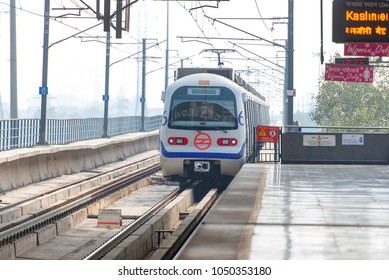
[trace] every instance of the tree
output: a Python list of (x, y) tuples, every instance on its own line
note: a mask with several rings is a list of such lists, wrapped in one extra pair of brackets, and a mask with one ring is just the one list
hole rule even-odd
[[(312, 97), (316, 104), (314, 110), (311, 114), (313, 120), (318, 124), (324, 126), (358, 126), (381, 127), (389, 127), (389, 68), (383, 64), (377, 65), (374, 69), (374, 83), (368, 83), (334, 82), (324, 80), (324, 73), (319, 82), (319, 91), (317, 95)], [(334, 56), (339, 56), (339, 53)]]

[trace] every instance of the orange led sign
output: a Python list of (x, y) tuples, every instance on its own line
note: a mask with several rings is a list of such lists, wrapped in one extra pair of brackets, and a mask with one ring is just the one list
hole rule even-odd
[(389, 2), (382, 0), (375, 1), (371, 0), (369, 1), (353, 0), (355, 1), (347, 0), (333, 0), (333, 41), (338, 43), (353, 42), (389, 42)]

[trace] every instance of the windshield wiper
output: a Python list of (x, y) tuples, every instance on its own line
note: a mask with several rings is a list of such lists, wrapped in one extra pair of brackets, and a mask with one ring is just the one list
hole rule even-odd
[(197, 132), (201, 132), (202, 128), (198, 126), (188, 126), (178, 125), (174, 125), (176, 126), (171, 126), (172, 129), (176, 129), (191, 130), (196, 130)]
[(201, 126), (187, 126), (189, 127), (185, 127), (190, 130), (195, 130), (200, 133), (203, 129), (202, 128)]
[(200, 126), (190, 126), (176, 125), (171, 127), (171, 128), (176, 129), (193, 130), (195, 130), (200, 133), (201, 131), (208, 130), (217, 130), (225, 132), (223, 133), (228, 133), (226, 132), (228, 131), (219, 126), (210, 126), (206, 125)]
[(224, 131), (222, 132), (227, 133), (227, 130), (223, 129), (222, 127), (216, 126), (207, 126), (207, 128), (215, 130)]

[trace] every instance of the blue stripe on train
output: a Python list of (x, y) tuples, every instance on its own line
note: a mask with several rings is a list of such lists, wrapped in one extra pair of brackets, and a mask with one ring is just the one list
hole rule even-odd
[(245, 154), (245, 145), (247, 144), (243, 144), (241, 149), (239, 153), (220, 153), (198, 152), (168, 152), (165, 148), (163, 143), (161, 141), (161, 151), (162, 155), (168, 158), (203, 158), (224, 159), (238, 159), (242, 158)]

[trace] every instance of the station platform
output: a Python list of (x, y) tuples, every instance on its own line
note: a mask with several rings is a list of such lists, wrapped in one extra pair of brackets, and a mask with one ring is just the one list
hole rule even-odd
[(77, 142), (65, 145), (45, 145), (0, 152), (0, 194), (12, 190), (34, 183), (57, 177), (76, 173), (91, 169), (110, 163), (125, 159), (136, 154), (159, 148), (159, 130), (149, 132), (138, 132), (121, 135), (109, 138), (104, 138), (82, 141)]
[(357, 165), (245, 164), (219, 200), (177, 258), (184, 260), (290, 260), (389, 260), (389, 165)]

